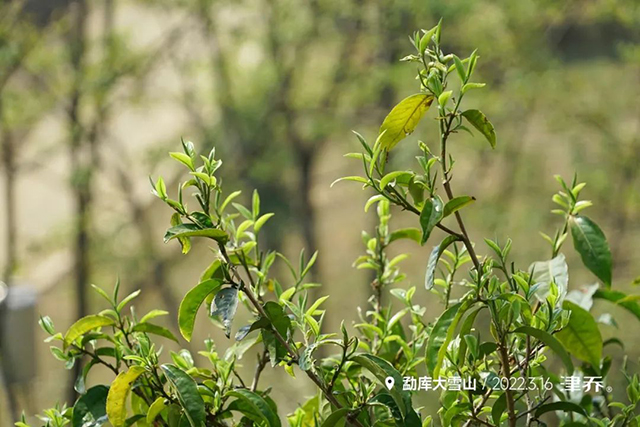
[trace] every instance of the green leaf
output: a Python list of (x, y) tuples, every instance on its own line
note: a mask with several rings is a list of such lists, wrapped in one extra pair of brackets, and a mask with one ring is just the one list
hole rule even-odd
[(453, 55), (454, 64), (457, 72), (461, 81), (461, 83), (465, 83), (467, 79), (467, 73), (463, 64), (459, 57), (455, 55)]
[(218, 290), (221, 285), (221, 281), (217, 279), (208, 279), (196, 286), (187, 293), (181, 302), (179, 309), (178, 321), (181, 334), (188, 341), (192, 340), (191, 339), (195, 323), (196, 313), (208, 295)]
[(173, 341), (178, 342), (178, 340), (172, 332), (166, 328), (160, 326), (146, 322), (144, 323), (140, 323), (135, 325), (132, 329), (133, 332), (139, 332), (148, 333), (164, 337)]
[(232, 397), (236, 397), (243, 405), (237, 405), (230, 404), (230, 409), (238, 411), (260, 425), (264, 424), (269, 427), (281, 427), (281, 422), (277, 414), (264, 398), (257, 394), (247, 389), (238, 389), (227, 392), (227, 396)]
[(427, 343), (426, 352), (426, 363), (428, 371), (434, 379), (439, 376), (441, 367), (447, 352), (449, 344), (453, 338), (459, 321), (470, 306), (468, 302), (461, 302), (450, 307), (439, 317), (433, 327)]
[(541, 341), (559, 356), (564, 364), (569, 375), (573, 375), (574, 367), (571, 358), (563, 346), (560, 341), (559, 341), (550, 334), (542, 330), (527, 326), (523, 326), (515, 330), (516, 333), (523, 333), (533, 337)]
[(481, 111), (473, 109), (463, 111), (462, 115), (465, 119), (481, 133), (482, 133), (489, 142), (492, 148), (496, 148), (496, 135), (494, 127), (491, 123)]
[(170, 314), (169, 313), (169, 312), (164, 310), (158, 309), (154, 309), (145, 315), (140, 319), (140, 323), (143, 323), (154, 318), (166, 315)]
[(404, 425), (414, 424), (417, 417), (419, 425), (419, 419), (412, 406), (410, 393), (402, 390), (402, 383), (403, 379), (400, 373), (387, 361), (381, 358), (371, 354), (360, 354), (353, 357), (352, 360), (372, 373), (381, 383), (386, 389), (385, 380), (388, 376), (394, 378), (395, 386), (388, 390), (400, 410), (404, 419)]
[(184, 411), (184, 414), (187, 418), (191, 427), (204, 427), (206, 419), (206, 414), (204, 401), (198, 391), (196, 381), (186, 373), (174, 365), (168, 364), (163, 364), (161, 368), (170, 384), (175, 388), (179, 402)]
[(445, 204), (443, 211), (443, 218), (445, 218), (457, 211), (470, 204), (474, 202), (476, 198), (469, 196), (460, 196), (452, 199)]
[(458, 236), (447, 236), (439, 245), (434, 247), (431, 252), (428, 260), (426, 272), (425, 277), (425, 287), (428, 291), (433, 288), (435, 276), (435, 272), (439, 258), (446, 249), (449, 246), (456, 241), (460, 240)]
[(321, 425), (321, 427), (334, 427), (343, 419), (347, 416), (349, 412), (349, 408), (341, 408), (336, 410), (329, 415)]
[(594, 369), (598, 370), (602, 356), (603, 344), (602, 338), (596, 322), (590, 313), (570, 301), (565, 300), (563, 304), (563, 308), (571, 311), (571, 315), (568, 324), (560, 331), (556, 335), (558, 339), (572, 355), (581, 360), (590, 363)]
[(556, 257), (548, 261), (539, 261), (531, 264), (529, 271), (532, 276), (532, 282), (536, 286), (535, 296), (541, 301), (545, 301), (549, 294), (552, 281), (557, 286), (559, 298), (561, 302), (567, 294), (568, 282), (568, 268), (564, 254), (558, 254)]
[(640, 321), (640, 305), (634, 301), (627, 300), (627, 295), (623, 292), (605, 289), (597, 289), (593, 295), (594, 298), (603, 299), (614, 303), (624, 308), (635, 316)]
[(558, 411), (567, 412), (574, 412), (584, 416), (588, 418), (588, 415), (584, 409), (580, 406), (572, 402), (560, 401), (546, 404), (541, 406), (537, 409), (535, 413), (535, 417), (538, 418), (545, 413)]
[(158, 397), (150, 406), (147, 413), (146, 417), (146, 421), (148, 424), (152, 424), (158, 415), (166, 408), (165, 399), (164, 397)]
[(437, 195), (436, 197), (426, 200), (420, 215), (420, 224), (422, 228), (422, 233), (421, 244), (423, 245), (428, 239), (433, 229), (443, 218), (443, 202)]
[(385, 150), (389, 151), (400, 141), (413, 132), (421, 119), (430, 106), (434, 99), (432, 95), (426, 94), (415, 94), (406, 98), (394, 107), (384, 120), (379, 131), (382, 136), (380, 140), (380, 147)]
[[(264, 309), (269, 318), (272, 327), (276, 329), (285, 340), (290, 335), (290, 331), (292, 327), (291, 319), (286, 314), (280, 304), (270, 301), (264, 304)], [(262, 332), (263, 341), (270, 355), (271, 364), (274, 365), (281, 360), (287, 355), (287, 350), (276, 337), (272, 330), (264, 328)]]
[(77, 321), (69, 328), (64, 337), (64, 346), (65, 348), (72, 344), (75, 340), (90, 331), (101, 327), (114, 325), (115, 321), (111, 318), (99, 315), (90, 315), (82, 318)]
[(109, 388), (103, 385), (99, 385), (89, 389), (89, 390), (78, 399), (73, 408), (72, 427), (84, 427), (85, 422), (85, 418), (89, 413), (94, 421), (106, 416), (106, 404)]
[(174, 238), (193, 237), (208, 237), (222, 244), (226, 243), (228, 240), (228, 234), (222, 230), (213, 228), (202, 229), (194, 224), (179, 224), (168, 229), (164, 237), (164, 242), (166, 243)]
[(497, 426), (499, 426), (502, 415), (506, 408), (506, 393), (502, 393), (496, 400), (493, 405), (491, 412), (493, 423)]
[(121, 372), (112, 383), (107, 396), (106, 405), (106, 411), (109, 421), (113, 427), (123, 427), (126, 422), (126, 401), (133, 384), (138, 377), (146, 371), (142, 366), (131, 366), (127, 372)]
[(419, 229), (415, 228), (402, 228), (404, 229), (399, 229), (391, 233), (389, 239), (389, 243), (393, 242), (400, 239), (409, 239), (414, 241), (417, 243), (421, 243), (422, 233)]
[(394, 171), (387, 174), (383, 177), (381, 178), (380, 183), (380, 188), (384, 190), (386, 186), (390, 184), (393, 181), (405, 176), (410, 177), (414, 174), (412, 171)]
[(266, 222), (268, 220), (273, 216), (274, 216), (274, 213), (266, 213), (259, 217), (254, 224), (254, 229), (255, 233), (258, 233)]
[(221, 290), (216, 294), (211, 306), (210, 317), (220, 316), (221, 317), (225, 331), (226, 338), (229, 338), (231, 329), (232, 322), (236, 312), (238, 303), (238, 290), (234, 287), (228, 287)]
[(584, 265), (600, 279), (607, 287), (611, 287), (612, 277), (612, 258), (608, 243), (604, 234), (597, 224), (585, 216), (578, 215), (570, 217), (569, 223), (575, 249), (580, 255)]

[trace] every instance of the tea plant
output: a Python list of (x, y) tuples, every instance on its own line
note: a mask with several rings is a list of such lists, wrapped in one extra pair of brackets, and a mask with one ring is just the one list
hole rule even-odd
[[(318, 392), (286, 419), (291, 426), (471, 426), (507, 426), (546, 424), (555, 414), (561, 425), (638, 426), (636, 407), (640, 397), (639, 376), (628, 371), (626, 361), (621, 372), (628, 384), (626, 402), (613, 401), (610, 385), (612, 360), (608, 348), (620, 340), (603, 340), (597, 321), (590, 312), (594, 298), (614, 302), (640, 318), (640, 308), (633, 297), (613, 289), (611, 253), (602, 230), (582, 212), (592, 204), (580, 197), (585, 184), (557, 178), (561, 190), (552, 197), (562, 221), (553, 236), (542, 235), (549, 245), (550, 258), (523, 268), (511, 261), (512, 240), (475, 245), (462, 217), (476, 199), (453, 192), (455, 161), (448, 144), (461, 131), (477, 134), (496, 147), (496, 130), (480, 110), (462, 108), (465, 95), (485, 85), (471, 81), (479, 56), (474, 52), (464, 59), (440, 49), (441, 25), (414, 35), (415, 53), (403, 59), (418, 66), (419, 92), (404, 99), (387, 116), (373, 145), (356, 133), (363, 151), (346, 155), (363, 164), (363, 174), (339, 179), (357, 182), (373, 194), (364, 210), (375, 206), (379, 221), (374, 231), (362, 233), (366, 252), (355, 261), (355, 267), (372, 271), (370, 308), (351, 329), (343, 324), (339, 334), (323, 333), (324, 297), (310, 301), (307, 290), (315, 285), (306, 280), (318, 254), (307, 258), (303, 251), (296, 262), (260, 244), (260, 233), (273, 214), (261, 212), (259, 193), (254, 192), (249, 205), (238, 204), (240, 192), (225, 193), (218, 171), (222, 165), (214, 151), (199, 157), (190, 141), (170, 156), (187, 168), (188, 178), (171, 197), (162, 178), (152, 181), (153, 193), (174, 211), (164, 241), (177, 241), (187, 255), (195, 238), (211, 243), (211, 264), (183, 299), (177, 315), (181, 336), (190, 342), (198, 313), (205, 310), (233, 343), (223, 354), (210, 339), (196, 357), (185, 350), (164, 357), (156, 338), (179, 341), (172, 332), (154, 323), (154, 319), (167, 313), (156, 309), (140, 317), (129, 305), (139, 291), (120, 299), (118, 283), (112, 293), (95, 287), (109, 308), (79, 320), (64, 333), (56, 332), (50, 318), (42, 317), (41, 325), (55, 344), (51, 352), (69, 368), (76, 363), (85, 363), (75, 386), (81, 395), (72, 408), (49, 409), (41, 418), (46, 426), (152, 426), (187, 427), (249, 425), (274, 427), (282, 425), (281, 412), (261, 376), (269, 367), (307, 378)], [(387, 171), (389, 155), (429, 111), (434, 110), (437, 137), (418, 144), (416, 169)], [(388, 248), (402, 238), (427, 246), (424, 287), (404, 289), (399, 264), (408, 255), (388, 256)], [(600, 284), (569, 292), (568, 269), (563, 252), (567, 238)], [(87, 373), (97, 364), (113, 371), (113, 383), (86, 388)], [(416, 395), (429, 389), (440, 393), (440, 409), (432, 415), (416, 405)], [(413, 300), (417, 292), (426, 293), (442, 302), (442, 314), (433, 316)], [(253, 377), (243, 377), (238, 369), (242, 356), (249, 352), (258, 354)], [(416, 228), (393, 229), (393, 215), (415, 215)], [(239, 327), (234, 320), (238, 309), (248, 312), (253, 320)], [(281, 262), (291, 277), (280, 278), (273, 267)], [(432, 231), (437, 228), (447, 236), (441, 242), (433, 242)], [(185, 203), (187, 191), (195, 196), (195, 210)], [(319, 358), (318, 348), (326, 347), (331, 356)], [(396, 305), (385, 302), (389, 295), (397, 300)]]

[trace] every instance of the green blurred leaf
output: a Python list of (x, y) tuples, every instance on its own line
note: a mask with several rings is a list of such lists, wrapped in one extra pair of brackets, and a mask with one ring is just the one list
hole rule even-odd
[(135, 325), (132, 329), (133, 332), (139, 332), (148, 333), (164, 337), (173, 341), (178, 342), (178, 340), (172, 332), (166, 328), (160, 326), (146, 322), (144, 323), (140, 323)]
[(603, 299), (614, 303), (624, 308), (634, 315), (640, 321), (640, 306), (637, 302), (628, 300), (626, 294), (620, 291), (616, 291), (607, 289), (597, 289), (593, 295), (594, 298)]
[(551, 412), (559, 411), (566, 412), (573, 412), (588, 417), (588, 415), (584, 409), (580, 406), (572, 402), (562, 401), (554, 402), (542, 405), (535, 412), (536, 419), (546, 413)]
[(148, 424), (152, 424), (156, 418), (166, 407), (165, 401), (165, 397), (160, 396), (150, 406), (147, 413), (146, 417), (146, 421)]
[(435, 274), (436, 269), (439, 258), (446, 249), (449, 246), (453, 243), (460, 240), (458, 236), (447, 236), (439, 245), (434, 247), (431, 252), (428, 260), (426, 272), (425, 277), (425, 288), (428, 290), (432, 289), (434, 284)]
[(401, 239), (409, 239), (414, 241), (417, 243), (421, 243), (422, 233), (419, 229), (415, 228), (402, 228), (404, 229), (399, 229), (391, 233), (389, 239), (389, 243)]

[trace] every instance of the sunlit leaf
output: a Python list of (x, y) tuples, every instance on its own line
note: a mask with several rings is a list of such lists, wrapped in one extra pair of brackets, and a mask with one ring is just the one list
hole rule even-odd
[(428, 94), (415, 94), (406, 98), (394, 107), (384, 120), (380, 130), (380, 134), (384, 133), (380, 141), (380, 147), (385, 150), (390, 151), (396, 144), (414, 131), (420, 120), (428, 109), (433, 101), (433, 96)]

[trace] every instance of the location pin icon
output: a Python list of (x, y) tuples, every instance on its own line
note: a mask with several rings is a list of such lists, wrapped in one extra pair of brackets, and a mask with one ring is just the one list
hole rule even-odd
[(393, 388), (395, 381), (393, 377), (390, 376), (385, 379), (385, 383), (386, 387), (390, 390)]

